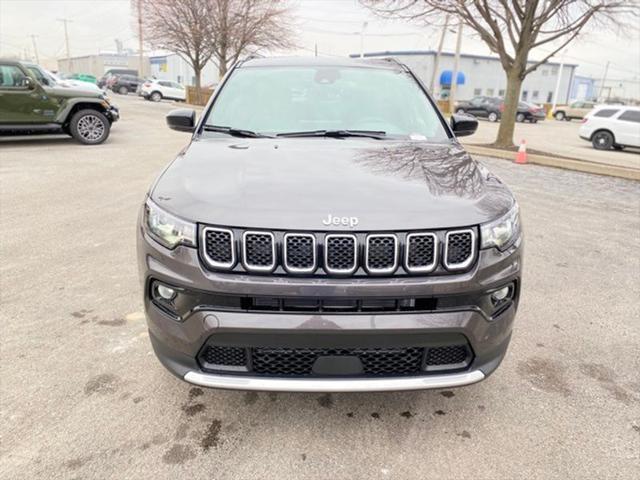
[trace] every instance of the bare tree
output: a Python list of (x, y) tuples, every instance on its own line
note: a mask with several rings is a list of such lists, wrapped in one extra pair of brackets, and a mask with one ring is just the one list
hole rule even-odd
[(141, 3), (140, 7), (144, 15), (143, 29), (146, 41), (155, 47), (169, 50), (178, 54), (190, 64), (194, 71), (195, 79), (196, 95), (200, 95), (201, 74), (204, 67), (214, 54), (214, 49), (212, 21), (215, 0), (133, 0), (137, 9), (137, 2)]
[[(489, 48), (498, 55), (507, 78), (505, 105), (495, 145), (502, 148), (513, 147), (513, 137), (515, 121), (522, 82), (528, 75), (571, 43), (587, 25), (607, 25), (638, 22), (639, 10), (637, 0), (402, 0), (359, 0), (380, 16), (430, 23), (434, 17), (444, 14), (453, 15), (476, 33)], [(532, 50), (546, 45), (550, 50), (537, 61), (529, 62), (529, 55)]]
[(229, 67), (239, 59), (241, 55), (254, 53), (260, 50), (283, 49), (292, 47), (292, 31), (289, 21), (289, 8), (283, 0), (210, 0), (212, 4), (212, 12), (210, 20), (213, 31), (213, 54), (217, 62), (220, 77), (225, 75)]

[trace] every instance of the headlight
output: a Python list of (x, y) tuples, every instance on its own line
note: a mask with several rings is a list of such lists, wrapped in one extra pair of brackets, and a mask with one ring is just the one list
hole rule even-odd
[(181, 244), (194, 247), (196, 246), (196, 225), (174, 216), (163, 210), (150, 200), (145, 203), (144, 220), (144, 228), (154, 239), (167, 248), (172, 249)]
[(501, 250), (503, 250), (510, 246), (518, 237), (520, 233), (519, 207), (516, 203), (508, 213), (498, 219), (488, 223), (481, 225), (480, 229), (481, 237), (481, 248), (489, 248), (496, 247)]

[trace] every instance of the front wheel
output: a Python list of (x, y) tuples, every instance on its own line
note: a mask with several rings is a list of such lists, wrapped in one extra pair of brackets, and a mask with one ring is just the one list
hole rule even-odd
[(488, 116), (488, 120), (491, 122), (495, 122), (498, 121), (498, 115), (494, 112), (490, 112)]
[(606, 131), (597, 131), (592, 137), (592, 144), (595, 149), (602, 150), (610, 150), (614, 144), (614, 137), (610, 132)]
[(456, 110), (456, 114), (461, 114), (459, 115), (465, 114), (465, 110), (461, 108), (460, 108)]
[(518, 113), (516, 116), (516, 121), (521, 123), (524, 122), (525, 119), (525, 115), (521, 113)]
[(110, 131), (110, 122), (100, 111), (89, 109), (77, 111), (73, 116), (70, 123), (70, 132), (72, 137), (81, 143), (89, 145), (96, 145), (102, 143), (108, 138)]
[(555, 113), (554, 118), (559, 121), (566, 120), (566, 117), (564, 112), (560, 111)]
[(118, 91), (119, 94), (123, 95), (127, 95), (128, 93), (128, 88), (124, 86), (121, 86)]
[(159, 92), (155, 91), (151, 93), (150, 98), (153, 102), (160, 102), (162, 98), (162, 94)]
[(538, 122), (538, 120), (537, 119), (533, 119), (532, 118), (531, 123), (535, 123), (534, 124)]

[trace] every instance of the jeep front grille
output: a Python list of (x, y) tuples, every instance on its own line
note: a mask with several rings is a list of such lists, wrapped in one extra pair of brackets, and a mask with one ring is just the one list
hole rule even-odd
[(475, 227), (448, 231), (376, 233), (347, 233), (261, 231), (212, 227), (201, 227), (201, 256), (207, 268), (214, 270), (284, 275), (319, 275), (340, 276), (446, 274), (470, 270), (478, 256), (477, 234)]

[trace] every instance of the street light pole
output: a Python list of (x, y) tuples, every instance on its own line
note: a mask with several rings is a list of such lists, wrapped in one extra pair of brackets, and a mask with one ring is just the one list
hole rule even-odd
[[(607, 76), (610, 63), (610, 61), (607, 61), (604, 72), (600, 89), (598, 101), (602, 101), (603, 94), (605, 86)], [(609, 95), (607, 96), (610, 96), (610, 92), (609, 90)]]
[(35, 56), (36, 64), (40, 65), (36, 39), (36, 35), (33, 35), (33, 34), (29, 36), (31, 37)]
[(64, 18), (62, 19), (58, 19), (58, 21), (61, 21), (64, 25), (65, 40), (66, 50), (67, 62), (69, 63), (67, 64), (68, 72), (66, 73), (73, 73), (72, 70), (72, 60), (71, 60), (69, 44), (68, 31), (67, 24), (72, 21), (71, 20)]
[(444, 25), (441, 34), (436, 55), (434, 61), (433, 69), (429, 88), (433, 96), (437, 99), (435, 89), (437, 72), (439, 67), (439, 63), (444, 43), (446, 32), (448, 28), (449, 16), (448, 13), (445, 17)]
[(365, 30), (368, 26), (368, 22), (364, 21), (362, 25), (362, 28), (360, 32), (360, 58), (364, 58), (364, 38)]
[(143, 55), (143, 30), (142, 25), (143, 27), (142, 18), (142, 0), (137, 0), (138, 27), (139, 43), (139, 68), (140, 70), (139, 75), (144, 78)]
[(564, 66), (564, 60), (566, 52), (567, 51), (564, 51), (561, 56), (560, 65), (557, 78), (551, 111), (554, 112), (556, 108), (557, 104), (560, 85)]
[(456, 93), (457, 89), (457, 81), (459, 66), (460, 55), (462, 38), (463, 24), (462, 22), (459, 22), (456, 43), (456, 47), (454, 59), (454, 66), (452, 74), (449, 97), (449, 111), (453, 114), (455, 106), (454, 107)]

